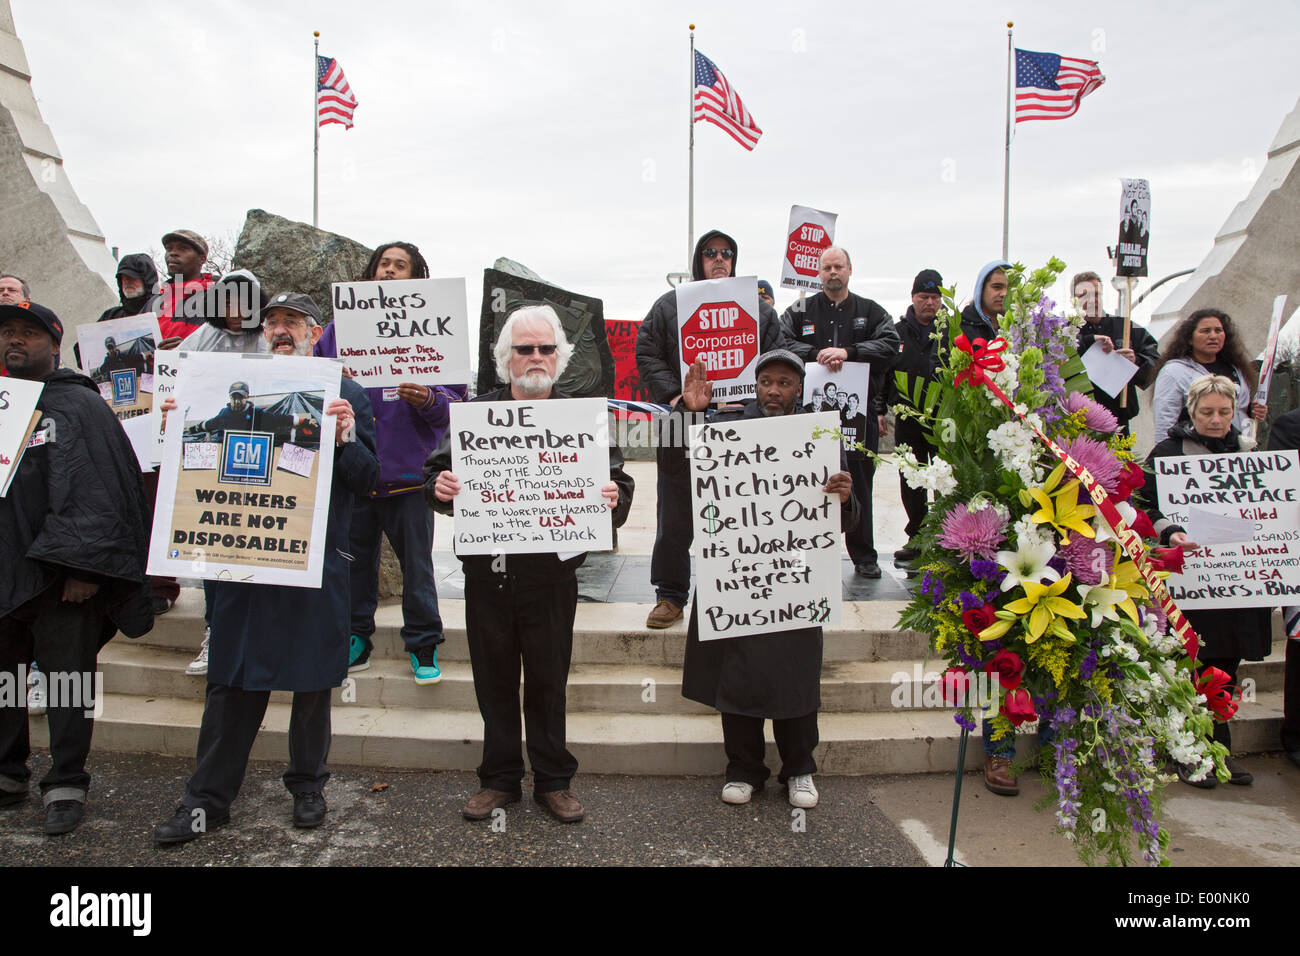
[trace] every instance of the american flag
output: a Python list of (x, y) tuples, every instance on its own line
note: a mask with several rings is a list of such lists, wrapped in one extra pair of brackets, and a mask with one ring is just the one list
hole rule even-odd
[(349, 129), (353, 127), (353, 115), (358, 102), (352, 92), (342, 69), (335, 59), (317, 55), (317, 107), (318, 125), (322, 126), (329, 123), (338, 123)]
[(697, 50), (695, 54), (694, 121), (707, 120), (725, 131), (747, 150), (752, 150), (762, 133), (734, 90), (714, 63)]
[(1097, 62), (1061, 56), (1057, 54), (1028, 51), (1016, 48), (1016, 122), (1031, 120), (1054, 120), (1067, 118), (1076, 112), (1083, 97), (1100, 87), (1105, 81)]

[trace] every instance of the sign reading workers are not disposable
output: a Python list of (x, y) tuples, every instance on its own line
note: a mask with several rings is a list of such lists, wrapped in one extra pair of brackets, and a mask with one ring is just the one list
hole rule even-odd
[(345, 371), (364, 387), (392, 387), (409, 381), (424, 385), (445, 384), (465, 384), (471, 381), (470, 342), (465, 281), (461, 278), (334, 283), (332, 297), (338, 357), (343, 360)]

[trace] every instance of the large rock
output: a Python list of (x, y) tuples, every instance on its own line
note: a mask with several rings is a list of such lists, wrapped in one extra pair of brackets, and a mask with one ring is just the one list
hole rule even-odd
[(268, 294), (290, 291), (307, 292), (321, 308), (327, 322), (332, 321), (331, 283), (359, 279), (372, 253), (371, 249), (346, 237), (278, 216), (259, 209), (248, 211), (231, 264), (231, 269), (249, 269), (258, 277)]

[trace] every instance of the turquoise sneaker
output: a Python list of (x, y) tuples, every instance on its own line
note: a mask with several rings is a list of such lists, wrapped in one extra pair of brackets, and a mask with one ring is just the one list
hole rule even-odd
[(348, 669), (349, 673), (364, 671), (370, 667), (369, 659), (372, 647), (368, 639), (355, 635), (350, 635), (349, 650), (349, 662)]
[(439, 683), (441, 679), (441, 672), (436, 659), (436, 647), (409, 654), (414, 675), (414, 679), (417, 685), (427, 685)]

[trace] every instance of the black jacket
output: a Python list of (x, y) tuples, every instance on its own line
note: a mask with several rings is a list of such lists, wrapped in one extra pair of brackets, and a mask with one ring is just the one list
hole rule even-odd
[[(637, 365), (642, 385), (649, 390), (652, 402), (667, 404), (682, 391), (682, 383), (676, 293), (675, 288), (663, 294), (653, 305), (639, 327), (635, 347)], [(787, 347), (778, 317), (772, 307), (759, 299), (759, 354), (776, 348)], [(720, 237), (728, 241), (737, 253), (732, 262), (732, 275), (736, 276), (738, 265), (738, 246), (731, 237), (717, 230), (711, 230), (702, 235), (696, 245), (692, 262), (692, 277), (696, 282), (705, 278), (702, 254), (703, 247), (712, 239)]]
[[(531, 584), (551, 583), (571, 576), (585, 560), (586, 552), (563, 561), (554, 553), (510, 554), (505, 562), (504, 574)], [(424, 492), (427, 503), (436, 512), (447, 515), (454, 515), (454, 503), (440, 501), (433, 491), (439, 473), (451, 470), (451, 448), (452, 430), (448, 428), (435, 452), (428, 458), (424, 466)], [(619, 501), (611, 513), (613, 528), (622, 527), (630, 512), (634, 490), (634, 480), (624, 471), (624, 458), (612, 432), (609, 453), (610, 479), (618, 486)], [(488, 576), (498, 573), (492, 568), (496, 559), (491, 555), (465, 555), (460, 557), (466, 575)], [(471, 401), (478, 402), (493, 401), (497, 402), (514, 401), (509, 385), (478, 396)], [(551, 399), (565, 399), (573, 396), (553, 390)]]
[(50, 587), (60, 587), (68, 576), (100, 584), (110, 618), (129, 636), (140, 636), (153, 626), (145, 576), (151, 517), (136, 456), (118, 421), (89, 378), (66, 367), (46, 377), (37, 408), (43, 413), (33, 438), (43, 442), (25, 450), (7, 496), (0, 499), (0, 617), (6, 616)]
[[(149, 255), (141, 253), (123, 256), (119, 262), (116, 275), (120, 304), (104, 311), (97, 321), (103, 321), (136, 315), (144, 312), (158, 285), (158, 274), (156, 266)], [(124, 275), (140, 279), (144, 282), (144, 290), (141, 296), (128, 299), (122, 291), (121, 278)]]
[[(939, 366), (939, 341), (931, 336), (935, 328), (934, 324), (923, 325), (916, 320), (914, 306), (909, 306), (903, 318), (896, 322), (894, 327), (900, 341), (899, 350), (893, 369), (894, 373), (886, 378), (885, 401), (888, 407), (903, 401), (908, 404), (918, 381), (927, 383), (936, 380)], [(905, 376), (906, 394), (900, 393), (897, 382), (899, 372)]]
[(884, 413), (884, 384), (898, 356), (900, 341), (891, 317), (886, 310), (873, 300), (851, 293), (839, 304), (832, 303), (823, 291), (799, 301), (787, 309), (781, 319), (783, 331), (790, 341), (787, 347), (807, 363), (815, 362), (820, 350), (831, 347), (845, 348), (849, 361), (870, 362), (870, 395), (865, 409), (870, 417)]
[[(1135, 354), (1138, 370), (1127, 386), (1127, 406), (1121, 409), (1119, 396), (1113, 397), (1100, 388), (1094, 388), (1094, 399), (1113, 413), (1122, 425), (1135, 417), (1139, 409), (1138, 400), (1138, 389), (1147, 387), (1152, 381), (1154, 367), (1159, 362), (1159, 345), (1146, 329), (1135, 323), (1130, 323), (1130, 346)], [(1080, 355), (1093, 345), (1097, 335), (1109, 336), (1117, 349), (1122, 347), (1124, 318), (1117, 316), (1103, 316), (1096, 325), (1087, 321), (1079, 331), (1076, 348)]]

